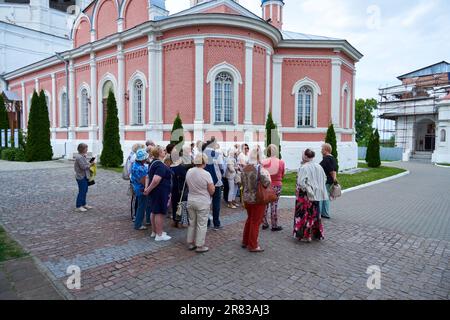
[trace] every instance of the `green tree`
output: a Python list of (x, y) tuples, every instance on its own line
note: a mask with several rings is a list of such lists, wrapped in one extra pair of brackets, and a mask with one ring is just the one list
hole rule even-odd
[(103, 147), (100, 159), (102, 166), (107, 167), (120, 167), (123, 163), (123, 153), (120, 142), (119, 126), (118, 113), (116, 101), (114, 94), (111, 90), (108, 95), (107, 102), (107, 113), (106, 120), (104, 128)]
[(356, 136), (356, 140), (359, 145), (365, 146), (368, 142), (373, 131), (372, 127), (374, 119), (373, 111), (377, 109), (377, 101), (374, 99), (366, 99), (368, 100), (361, 99), (356, 100), (355, 113), (355, 122)]
[(371, 135), (369, 141), (367, 149), (366, 157), (366, 161), (369, 167), (374, 168), (380, 167), (381, 163), (380, 156), (380, 138), (379, 133), (377, 128)]
[(332, 147), (332, 154), (333, 156), (336, 160), (338, 171), (339, 171), (338, 153), (337, 148), (337, 142), (336, 135), (333, 124), (330, 124), (329, 128), (328, 128), (325, 140), (325, 142), (331, 145)]
[(0, 95), (0, 133), (3, 128), (5, 130), (4, 137), (3, 136), (0, 140), (0, 150), (1, 148), (1, 140), (4, 139), (5, 143), (5, 148), (7, 148), (7, 131), (9, 128), (9, 122), (8, 115), (5, 104), (4, 105), (4, 100), (2, 95)]
[(269, 112), (267, 117), (265, 129), (266, 129), (266, 149), (271, 144), (273, 144), (277, 146), (279, 150), (279, 156), (280, 160), (282, 158), (281, 153), (281, 141), (277, 128), (277, 126), (273, 120), (272, 114), (273, 113)]
[(177, 113), (177, 115), (175, 119), (174, 120), (172, 129), (171, 134), (171, 139), (170, 143), (176, 146), (178, 152), (181, 151), (185, 141), (182, 120), (179, 113)]
[(40, 161), (48, 161), (52, 159), (53, 153), (50, 138), (50, 125), (49, 114), (45, 95), (42, 89), (39, 95), (34, 91), (31, 102), (28, 124), (28, 128), (27, 145), (25, 149), (25, 158), (27, 162)]

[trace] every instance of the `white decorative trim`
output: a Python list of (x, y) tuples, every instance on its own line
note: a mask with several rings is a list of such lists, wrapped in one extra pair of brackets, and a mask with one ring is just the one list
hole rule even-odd
[(243, 84), (242, 77), (238, 69), (232, 65), (224, 61), (210, 69), (207, 76), (207, 81), (210, 85), (210, 124), (214, 125), (215, 123), (215, 79), (218, 74), (222, 72), (227, 72), (231, 74), (233, 78), (233, 112), (234, 114), (233, 125), (237, 125), (239, 121), (238, 115), (239, 105), (239, 85)]
[[(141, 127), (146, 124), (145, 118), (146, 120), (147, 101), (147, 97), (148, 83), (145, 74), (141, 71), (138, 70), (133, 73), (129, 79), (127, 87), (128, 87), (129, 103), (129, 108), (128, 113), (129, 117), (129, 121), (128, 125), (138, 126)], [(134, 115), (134, 83), (138, 80), (142, 81), (143, 86), (142, 109), (142, 123), (141, 125), (133, 123)]]
[[(342, 127), (346, 128), (350, 128), (350, 118), (351, 98), (351, 92), (349, 87), (348, 82), (345, 82), (342, 88), (341, 95), (341, 105), (342, 103), (341, 109), (341, 113), (340, 111), (341, 117)], [(344, 101), (345, 96), (345, 92), (347, 92), (347, 101)]]
[(253, 50), (255, 45), (253, 41), (247, 41), (245, 44), (245, 77), (246, 81), (245, 86), (245, 109), (244, 124), (248, 125), (252, 125), (252, 112), (253, 90)]
[(81, 126), (82, 114), (82, 90), (86, 90), (88, 95), (88, 99), (91, 99), (91, 94), (90, 96), (91, 91), (90, 87), (87, 83), (83, 82), (78, 88), (77, 93), (77, 98), (78, 102), (77, 107), (78, 120), (77, 127), (81, 128), (85, 128), (89, 126), (90, 122), (90, 112), (89, 103), (87, 103), (88, 111), (88, 117), (86, 122), (87, 122), (85, 126)]
[(23, 129), (27, 128), (26, 117), (27, 112), (26, 111), (26, 95), (25, 84), (23, 81), (21, 84), (21, 93), (23, 109), (22, 110), (22, 124), (21, 128)]
[(75, 131), (74, 133), (75, 125), (76, 104), (75, 83), (75, 78), (74, 61), (70, 59), (69, 64), (69, 118), (69, 131), (68, 136), (69, 140), (71, 140), (75, 139)]
[[(60, 90), (58, 95), (59, 107), (59, 124), (58, 128), (63, 128), (65, 129), (69, 127), (70, 123), (70, 120), (66, 122), (69, 122), (63, 127), (62, 124), (65, 120), (63, 122), (63, 108), (62, 110), (63, 104), (63, 95), (64, 93), (67, 94), (67, 89), (64, 85)], [(70, 116), (70, 110), (69, 106), (65, 106), (67, 107), (66, 113), (67, 111), (67, 118), (71, 117)], [(67, 99), (66, 102), (67, 104)]]
[(341, 83), (341, 70), (342, 62), (338, 59), (333, 59), (332, 62), (332, 72), (331, 70), (332, 75), (331, 96), (331, 108), (332, 122), (336, 127), (340, 127), (340, 105), (341, 101), (340, 97)]
[(52, 100), (51, 109), (51, 116), (52, 114), (51, 126), (52, 128), (56, 128), (56, 86), (56, 78), (54, 72), (51, 76), (52, 84), (52, 94), (51, 92), (52, 97), (51, 102)]
[(118, 88), (118, 84), (116, 78), (112, 74), (108, 72), (103, 75), (101, 79), (98, 83), (97, 93), (98, 111), (98, 115), (99, 137), (99, 141), (103, 141), (103, 130), (104, 126), (103, 111), (103, 106), (102, 102), (103, 98), (103, 88), (106, 82), (111, 81), (113, 85), (113, 90), (116, 95)]
[(282, 71), (283, 59), (273, 56), (273, 68), (272, 101), (272, 113), (274, 122), (280, 127), (282, 126), (281, 116), (282, 112), (281, 108), (282, 102)]
[[(91, 53), (90, 68), (90, 72), (91, 92), (90, 90), (91, 98), (91, 124), (94, 128), (97, 124), (97, 114), (98, 110), (97, 97), (97, 65), (95, 53)], [(94, 138), (93, 136), (91, 140), (95, 139)]]
[(199, 123), (204, 123), (204, 105), (203, 107), (204, 101), (204, 39), (196, 39), (195, 42), (195, 121)]
[(86, 19), (88, 21), (91, 31), (93, 28), (91, 21), (92, 22), (89, 16), (84, 13), (85, 12), (80, 11), (79, 15), (78, 15), (73, 24), (70, 35), (71, 38), (70, 38), (74, 43), (75, 45), (75, 35), (77, 28), (78, 30), (79, 25), (83, 19)]
[(305, 77), (294, 84), (291, 94), (295, 96), (294, 106), (295, 114), (295, 118), (294, 127), (298, 128), (298, 94), (300, 89), (304, 86), (309, 86), (313, 91), (313, 95), (312, 99), (313, 99), (312, 109), (311, 126), (315, 128), (317, 127), (318, 109), (318, 96), (322, 94), (321, 89), (317, 82), (307, 77)]
[(270, 91), (271, 85), (270, 87), (271, 81), (271, 53), (268, 51), (266, 51), (266, 82), (265, 91), (266, 89), (265, 98), (265, 118), (267, 117), (270, 110)]

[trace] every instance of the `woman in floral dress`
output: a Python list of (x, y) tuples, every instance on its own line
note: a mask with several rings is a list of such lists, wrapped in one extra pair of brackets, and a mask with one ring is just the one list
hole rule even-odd
[(294, 225), (294, 236), (298, 239), (310, 242), (314, 239), (320, 240), (324, 239), (323, 227), (319, 209), (319, 201), (328, 200), (328, 194), (326, 190), (326, 176), (321, 166), (313, 161), (315, 154), (312, 150), (308, 149), (303, 153), (302, 164), (298, 172)]

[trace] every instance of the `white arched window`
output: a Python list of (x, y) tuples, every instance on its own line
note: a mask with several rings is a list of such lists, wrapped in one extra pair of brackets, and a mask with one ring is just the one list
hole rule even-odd
[(219, 123), (232, 124), (234, 119), (234, 104), (233, 81), (233, 77), (227, 72), (221, 72), (216, 76), (215, 81), (214, 88), (215, 92), (214, 107), (214, 122)]
[(143, 125), (144, 121), (143, 117), (144, 93), (144, 87), (143, 82), (139, 79), (138, 79), (134, 82), (133, 89), (133, 99), (132, 103), (133, 113), (133, 123), (131, 124), (138, 125)]
[(341, 93), (342, 99), (340, 113), (340, 124), (341, 128), (350, 128), (350, 123), (351, 101), (351, 96), (349, 88), (347, 81), (342, 88), (342, 92)]
[(61, 109), (60, 116), (60, 127), (63, 128), (67, 128), (69, 125), (69, 113), (67, 101), (67, 94), (68, 93), (64, 92), (61, 94), (60, 103), (60, 107), (61, 105), (60, 111)]
[(239, 85), (243, 83), (239, 70), (232, 65), (226, 62), (223, 62), (211, 68), (208, 73), (206, 82), (210, 84), (210, 120), (211, 124), (215, 124), (234, 125), (238, 124), (239, 92)]
[(307, 127), (311, 126), (312, 122), (311, 123), (312, 115), (313, 91), (311, 87), (307, 86), (304, 86), (299, 89), (297, 100), (297, 127)]
[(444, 129), (441, 130), (440, 142), (446, 142), (446, 130)]
[(295, 127), (299, 128), (304, 127), (317, 127), (318, 101), (318, 96), (321, 95), (321, 90), (317, 82), (306, 77), (295, 84), (293, 88), (292, 95), (295, 95)]
[(81, 90), (80, 99), (80, 117), (79, 126), (82, 127), (87, 127), (88, 125), (89, 114), (88, 97), (88, 91), (85, 87)]

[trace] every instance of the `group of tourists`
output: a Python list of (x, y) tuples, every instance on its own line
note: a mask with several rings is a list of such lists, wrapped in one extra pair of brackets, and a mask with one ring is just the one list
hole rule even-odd
[[(165, 148), (157, 145), (151, 141), (133, 146), (124, 166), (123, 178), (130, 181), (130, 188), (135, 197), (134, 230), (146, 230), (151, 227), (151, 237), (158, 241), (168, 241), (172, 238), (164, 230), (164, 221), (171, 210), (172, 228), (187, 228), (187, 248), (203, 254), (209, 250), (205, 244), (206, 234), (209, 226), (216, 231), (223, 229), (220, 219), (222, 196), (228, 208), (235, 209), (243, 206), (248, 214), (243, 233), (242, 246), (252, 252), (263, 252), (258, 241), (260, 229), (270, 229), (275, 232), (283, 230), (278, 218), (278, 206), (286, 170), (284, 161), (279, 158), (279, 151), (277, 145), (269, 145), (264, 153), (261, 147), (257, 146), (251, 150), (247, 144), (235, 145), (226, 152), (222, 150), (214, 137), (206, 142), (199, 141), (180, 148), (173, 144), (168, 144)], [(308, 149), (303, 152), (301, 165), (298, 171), (295, 212), (293, 233), (296, 238), (310, 242), (314, 239), (320, 240), (324, 238), (322, 218), (330, 218), (330, 190), (337, 181), (336, 176), (337, 166), (336, 161), (331, 154), (332, 150), (330, 144), (323, 144), (322, 149), (323, 161), (319, 164), (314, 162), (315, 154), (312, 150)], [(80, 144), (75, 162), (75, 170), (79, 191), (76, 203), (76, 211), (83, 212), (92, 209), (86, 202), (90, 169), (95, 163), (95, 159), (87, 159), (87, 144)], [(264, 192), (271, 201), (262, 201)]]

